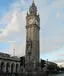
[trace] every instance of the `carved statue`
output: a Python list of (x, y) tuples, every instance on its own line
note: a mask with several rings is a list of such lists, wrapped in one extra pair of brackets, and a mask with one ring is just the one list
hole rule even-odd
[(31, 54), (32, 45), (32, 41), (30, 39), (27, 46), (28, 54)]

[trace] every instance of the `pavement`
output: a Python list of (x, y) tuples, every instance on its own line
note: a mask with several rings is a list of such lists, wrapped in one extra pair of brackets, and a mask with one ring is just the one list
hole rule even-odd
[(64, 76), (64, 72), (63, 74), (59, 74), (49, 75), (50, 76)]

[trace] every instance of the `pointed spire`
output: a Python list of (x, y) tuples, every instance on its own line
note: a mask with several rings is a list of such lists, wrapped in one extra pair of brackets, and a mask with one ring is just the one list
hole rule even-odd
[(34, 0), (33, 0), (33, 4), (34, 4)]
[(32, 5), (30, 7), (29, 12), (32, 13), (37, 13), (37, 8), (34, 2), (34, 0), (33, 0)]
[(34, 0), (33, 0), (32, 5), (33, 6), (35, 6)]

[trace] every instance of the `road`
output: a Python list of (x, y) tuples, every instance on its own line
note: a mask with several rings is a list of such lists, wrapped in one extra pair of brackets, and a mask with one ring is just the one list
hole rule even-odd
[(62, 74), (50, 75), (51, 76), (64, 76), (64, 73)]
[(56, 76), (64, 76), (64, 74), (59, 74)]

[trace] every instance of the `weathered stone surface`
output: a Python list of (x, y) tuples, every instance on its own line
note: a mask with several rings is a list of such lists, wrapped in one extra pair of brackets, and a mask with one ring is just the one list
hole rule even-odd
[(27, 71), (31, 70), (31, 71), (40, 66), (38, 66), (38, 65), (40, 57), (40, 38), (39, 34), (40, 26), (40, 19), (38, 14), (37, 13), (37, 6), (36, 8), (34, 1), (30, 7), (29, 11), (29, 15), (27, 12), (26, 21), (26, 51), (25, 55), (26, 53), (25, 62), (25, 66), (26, 70), (29, 70)]

